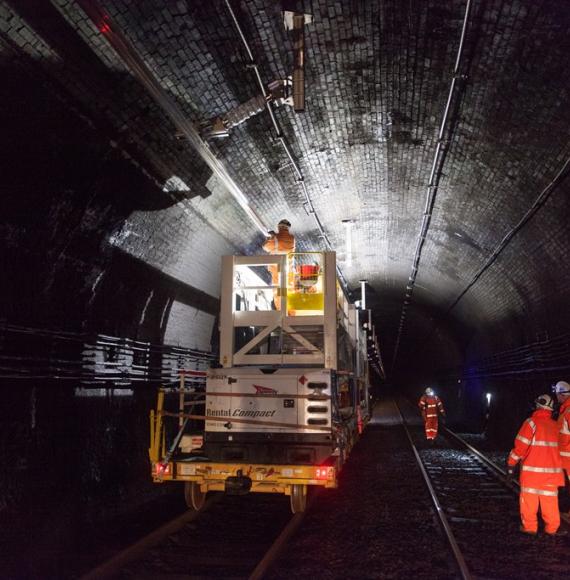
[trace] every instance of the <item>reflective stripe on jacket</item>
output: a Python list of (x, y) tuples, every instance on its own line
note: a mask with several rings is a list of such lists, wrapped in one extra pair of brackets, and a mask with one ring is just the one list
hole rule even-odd
[(286, 228), (280, 228), (276, 234), (272, 234), (270, 238), (266, 240), (262, 248), (267, 252), (274, 255), (281, 254), (287, 254), (295, 251), (295, 238)]
[(437, 417), (438, 413), (445, 414), (442, 402), (438, 396), (431, 396), (423, 395), (420, 399), (418, 405), (425, 417), (429, 417), (433, 416)]
[(558, 435), (559, 449), (563, 464), (566, 469), (570, 471), (570, 397), (561, 405), (558, 421), (559, 434)]
[(540, 409), (534, 412), (530, 418), (524, 421), (515, 439), (515, 445), (508, 458), (508, 466), (514, 466), (521, 461), (520, 486), (524, 487), (540, 489), (564, 486), (562, 463), (558, 447), (558, 425), (551, 417), (551, 411)]

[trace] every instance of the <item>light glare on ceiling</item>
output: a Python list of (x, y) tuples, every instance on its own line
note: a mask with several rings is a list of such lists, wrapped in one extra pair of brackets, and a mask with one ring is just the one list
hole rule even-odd
[(345, 228), (345, 232), (346, 248), (345, 246), (346, 254), (346, 264), (348, 267), (352, 266), (352, 231), (353, 221), (349, 219), (341, 220)]
[(179, 177), (173, 174), (165, 183), (163, 187), (163, 192), (186, 192), (190, 191), (189, 186)]

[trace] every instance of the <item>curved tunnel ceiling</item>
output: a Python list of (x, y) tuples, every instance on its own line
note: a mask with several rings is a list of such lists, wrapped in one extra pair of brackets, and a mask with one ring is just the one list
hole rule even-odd
[[(448, 365), (534, 340), (541, 332), (560, 333), (570, 321), (570, 274), (568, 268), (570, 199), (565, 164), (570, 156), (568, 113), (570, 77), (570, 5), (555, 0), (510, 2), (474, 0), (466, 31), (459, 94), (454, 105), (431, 222), (420, 262), (411, 305), (402, 333), (398, 365), (422, 355), (430, 365), (443, 366), (433, 358), (449, 356)], [(369, 280), (368, 304), (373, 310), (385, 360), (390, 367), (406, 290), (419, 235), (433, 160), (456, 60), (466, 4), (465, 0), (445, 2), (331, 2), (313, 0), (304, 7), (314, 18), (305, 27), (306, 110), (298, 114), (286, 105), (274, 111), (301, 171), (314, 208), (339, 259), (340, 268), (356, 295), (360, 278)], [(258, 229), (187, 141), (176, 138), (177, 128), (107, 41), (104, 21), (97, 28), (80, 5), (102, 7), (188, 121), (197, 127), (259, 96), (259, 89), (225, 2), (52, 1), (39, 9), (33, 1), (10, 2), (10, 24), (2, 34), (3, 52), (22, 50), (69, 93), (122, 151), (159, 185), (175, 174), (187, 184), (190, 191), (172, 194), (162, 210), (134, 212), (111, 237), (112, 244), (185, 281), (199, 269), (199, 250), (209, 246), (213, 261), (222, 253), (255, 252), (263, 239)], [(263, 110), (210, 144), (268, 229), (285, 217), (291, 221), (300, 249), (324, 248), (313, 219), (305, 210), (305, 200), (289, 159), (277, 141), (268, 113)], [(282, 8), (302, 9), (268, 0), (232, 3), (265, 85), (292, 73), (294, 54), (292, 36), (283, 26)], [(345, 219), (353, 220), (351, 265), (345, 254)], [(216, 296), (216, 282), (210, 280), (199, 289)]]

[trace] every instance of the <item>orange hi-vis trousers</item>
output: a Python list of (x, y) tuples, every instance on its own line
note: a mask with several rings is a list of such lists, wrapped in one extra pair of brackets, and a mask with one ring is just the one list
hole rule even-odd
[(555, 534), (560, 526), (560, 516), (558, 502), (558, 493), (557, 488), (549, 485), (548, 489), (539, 489), (522, 487), (519, 498), (521, 521), (524, 532), (535, 533), (538, 531), (538, 511), (540, 507), (542, 518), (545, 523), (545, 532), (548, 534)]
[(425, 433), (428, 440), (434, 439), (437, 437), (438, 429), (438, 419), (437, 415), (433, 416), (424, 416), (425, 428)]

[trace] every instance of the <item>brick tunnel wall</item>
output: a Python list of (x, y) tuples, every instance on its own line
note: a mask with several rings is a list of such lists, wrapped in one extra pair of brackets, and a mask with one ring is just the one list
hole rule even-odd
[[(2, 258), (7, 266), (0, 316), (10, 324), (208, 350), (216, 311), (218, 256), (252, 250), (261, 237), (186, 144), (173, 138), (174, 127), (138, 84), (74, 2), (37, 3), (24, 0), (2, 4), (2, 67), (12, 84), (3, 83), (2, 156), (8, 169), (2, 183)], [(567, 223), (569, 208), (568, 184), (559, 189), (460, 304), (449, 314), (447, 308), (559, 169), (567, 153), (567, 132), (560, 118), (567, 100), (566, 30), (561, 2), (477, 2), (477, 26), (468, 38), (471, 75), (444, 175), (435, 218), (402, 347), (403, 375), (399, 382), (414, 394), (426, 379), (440, 384), (457, 420), (476, 430), (485, 425), (484, 393), (494, 392), (488, 429), (504, 441), (512, 435), (533, 396), (569, 367), (567, 348), (556, 360), (521, 359), (513, 370), (499, 357), (499, 367), (489, 370), (488, 358), (542, 341), (547, 345), (563, 336), (570, 322)], [(314, 1), (315, 22), (307, 33), (308, 110), (300, 116), (281, 108), (278, 113), (307, 178), (306, 182), (354, 289), (359, 278), (370, 279), (370, 297), (388, 370), (435, 141), (465, 2), (438, 3), (369, 2), (361, 13), (353, 2)], [(85, 466), (85, 478), (53, 469), (44, 477), (46, 488), (73, 491), (81, 502), (102, 492), (107, 484), (123, 491), (143, 477), (146, 414), (151, 392), (140, 388), (132, 398), (77, 399), (72, 383), (6, 383), (21, 411), (12, 427), (28, 435), (14, 438), (12, 429), (3, 430), (9, 460), (25, 457), (70, 458)], [(103, 2), (190, 120), (197, 123), (222, 113), (257, 94), (255, 83), (245, 64), (234, 29), (221, 3), (140, 3)], [(274, 142), (268, 117), (261, 114), (236, 129), (229, 140), (211, 146), (247, 187), (256, 208), (271, 222), (291, 217), (301, 248), (322, 247), (284, 152)], [(291, 40), (282, 27), (279, 2), (241, 2), (240, 17), (267, 80), (282, 77), (291, 65)], [(359, 258), (347, 267), (341, 218), (356, 218), (354, 243)], [(165, 196), (161, 184), (174, 173), (188, 184), (190, 192)], [(132, 459), (131, 469), (113, 469), (113, 458), (119, 452)], [(34, 461), (20, 461), (21, 472), (3, 477), (27, 477)], [(93, 463), (79, 457), (82, 448), (93, 450)], [(96, 447), (99, 440), (110, 442), (105, 452)], [(23, 500), (12, 496), (3, 502), (12, 505)], [(25, 485), (39, 485), (34, 476)]]
[(0, 306), (0, 341), (3, 420), (0, 424), (0, 514), (10, 519), (16, 512), (23, 523), (38, 518), (33, 538), (63, 544), (72, 539), (79, 521), (108, 518), (140, 505), (162, 491), (149, 482), (148, 454), (148, 411), (155, 403), (156, 389), (164, 377), (172, 379), (178, 366), (205, 368), (201, 358), (188, 358), (189, 349), (206, 352), (212, 349), (211, 338), (218, 310), (219, 256), (236, 251), (228, 241), (169, 197), (99, 131), (52, 84), (40, 82), (23, 63), (4, 64), (4, 81), (0, 86), (3, 170), (0, 215), (2, 280)]

